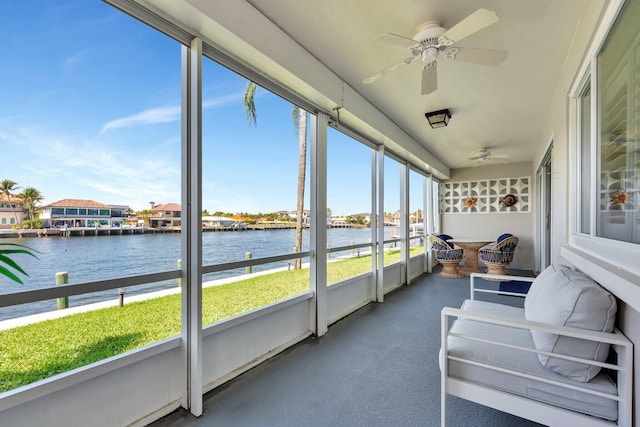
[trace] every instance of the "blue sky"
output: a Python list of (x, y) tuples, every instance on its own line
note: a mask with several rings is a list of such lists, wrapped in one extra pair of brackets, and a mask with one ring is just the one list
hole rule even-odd
[[(67, 198), (91, 199), (104, 203), (130, 205), (134, 210), (147, 209), (151, 200), (157, 203), (180, 202), (180, 44), (99, 1), (56, 1), (0, 2), (0, 58), (0, 178), (16, 181), (21, 188), (34, 187), (45, 195), (44, 204)], [(203, 207), (211, 211), (259, 213), (295, 209), (298, 142), (291, 120), (291, 104), (262, 89), (257, 91), (258, 126), (247, 125), (241, 100), (247, 81), (206, 58), (203, 62)], [(328, 147), (328, 204), (335, 215), (370, 211), (370, 150), (336, 131), (330, 131)], [(396, 194), (388, 198), (385, 211), (397, 210)], [(388, 188), (397, 188), (397, 173), (388, 172)]]

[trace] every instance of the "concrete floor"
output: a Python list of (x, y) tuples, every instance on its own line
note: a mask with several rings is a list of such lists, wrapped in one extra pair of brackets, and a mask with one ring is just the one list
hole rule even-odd
[[(440, 426), (440, 373), (438, 365), (440, 311), (443, 306), (459, 306), (469, 294), (468, 279), (445, 279), (431, 274), (422, 276), (412, 283), (386, 296), (384, 303), (372, 303), (331, 326), (327, 334), (319, 339), (307, 339), (237, 378), (205, 395), (203, 416), (196, 418), (184, 410), (179, 410), (155, 422), (152, 426), (264, 426), (395, 427)], [(451, 396), (448, 401), (449, 426), (514, 426), (537, 426), (537, 424)], [(520, 275), (532, 275), (522, 271), (514, 271)]]

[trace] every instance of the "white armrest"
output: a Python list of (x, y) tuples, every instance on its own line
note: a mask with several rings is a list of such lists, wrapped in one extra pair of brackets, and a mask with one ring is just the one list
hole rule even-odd
[(535, 277), (516, 276), (510, 275), (500, 275), (480, 273), (471, 273), (470, 278), (470, 298), (475, 300), (475, 292), (480, 292), (504, 295), (514, 296), (521, 297), (525, 297), (525, 294), (513, 292), (499, 291), (487, 289), (477, 288), (475, 286), (475, 278), (481, 278), (497, 280), (504, 281), (510, 281), (514, 280), (519, 281), (523, 281), (532, 283), (535, 279)]
[[(546, 323), (536, 322), (510, 317), (481, 314), (476, 312), (449, 307), (444, 307), (441, 313), (442, 315), (443, 329), (446, 335), (448, 328), (447, 317), (465, 318), (478, 321), (512, 327), (531, 330), (538, 330), (549, 333), (610, 344), (623, 346), (632, 345), (630, 341), (617, 330), (613, 333), (608, 333), (564, 326), (559, 326)], [(536, 353), (552, 355), (559, 358), (568, 357), (564, 355), (558, 354), (547, 353), (535, 350)], [(586, 360), (579, 361), (589, 364), (597, 364), (597, 362)]]

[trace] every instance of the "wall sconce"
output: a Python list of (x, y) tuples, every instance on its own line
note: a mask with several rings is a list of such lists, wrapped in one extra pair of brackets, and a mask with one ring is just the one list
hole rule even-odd
[(428, 113), (425, 113), (425, 117), (426, 117), (429, 123), (432, 128), (438, 128), (447, 126), (450, 118), (451, 118), (451, 112), (447, 109), (443, 109), (445, 110), (440, 110)]

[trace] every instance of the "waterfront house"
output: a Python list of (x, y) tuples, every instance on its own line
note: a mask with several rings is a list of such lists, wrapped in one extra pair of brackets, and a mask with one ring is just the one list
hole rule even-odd
[[(304, 211), (303, 209), (303, 217), (302, 222), (304, 225), (308, 225), (309, 223), (310, 218), (311, 214), (310, 210), (305, 209)], [(292, 221), (296, 221), (297, 219), (297, 213), (296, 209), (291, 211), (284, 211), (284, 214), (288, 215), (290, 217)]]
[(278, 216), (289, 216), (289, 212), (291, 211), (283, 210), (278, 210), (280, 211), (275, 211), (274, 214)]
[(181, 225), (181, 208), (180, 204), (174, 203), (168, 203), (166, 204), (155, 204), (152, 208), (152, 214), (148, 219), (151, 228), (179, 228)]
[(349, 215), (352, 219), (359, 218), (359, 217), (363, 219), (364, 223), (364, 224), (369, 225), (371, 224), (371, 213), (367, 212), (360, 212), (362, 213), (357, 213)]
[(220, 216), (202, 216), (202, 222), (204, 227), (214, 227), (227, 228), (242, 229), (246, 229), (246, 224), (242, 221), (231, 218)]
[[(553, 263), (567, 264), (593, 277), (618, 299), (617, 327), (636, 345), (640, 345), (640, 173), (639, 150), (640, 0), (493, 0), (477, 1), (345, 0), (307, 1), (281, 0), (104, 0), (114, 8), (107, 17), (126, 12), (135, 23), (181, 45), (181, 58), (161, 58), (182, 70), (181, 126), (182, 268), (133, 278), (121, 271), (122, 280), (83, 284), (82, 291), (115, 289), (125, 284), (181, 279), (181, 333), (164, 340), (0, 395), (0, 418), (6, 425), (145, 425), (179, 408), (214, 425), (438, 425), (440, 388), (404, 387), (413, 377), (439, 377), (437, 350), (430, 359), (380, 341), (377, 333), (365, 344), (357, 332), (339, 345), (351, 348), (342, 359), (356, 361), (352, 371), (323, 376), (333, 364), (331, 357), (296, 359), (302, 351), (290, 351), (276, 364), (267, 361), (301, 341), (319, 350), (332, 341), (332, 328), (349, 328), (342, 320), (358, 309), (358, 331), (371, 327), (365, 315), (393, 308), (385, 299), (421, 285), (427, 289), (421, 299), (449, 298), (445, 286), (429, 294), (433, 260), (429, 249), (410, 255), (409, 212), (413, 210), (411, 189), (418, 188), (425, 233), (444, 232), (460, 238), (493, 241), (505, 231), (521, 238), (511, 267), (537, 273)], [(203, 69), (206, 65), (221, 64), (310, 113), (310, 242), (303, 254), (277, 253), (263, 262), (288, 261), (304, 256), (309, 258), (308, 291), (220, 322), (202, 325), (202, 274), (256, 265), (258, 259), (215, 265), (202, 264), (202, 183)], [(371, 166), (372, 241), (360, 245), (380, 255), (367, 271), (338, 283), (327, 284), (327, 141), (337, 134), (369, 149), (364, 158)], [(395, 335), (404, 335), (403, 322), (421, 325), (407, 340), (428, 348), (427, 338), (438, 334), (439, 320), (426, 321), (426, 303), (409, 310), (396, 309)], [(477, 413), (487, 417), (479, 425), (533, 425), (471, 404), (459, 425), (474, 425)], [(416, 48), (413, 35), (434, 30), (433, 20), (457, 31), (439, 47)], [(481, 31), (455, 26), (480, 8), (495, 10), (500, 19)], [(12, 305), (64, 296), (67, 288), (50, 288), (44, 293), (19, 292), (3, 297), (3, 304)], [(385, 266), (384, 222), (393, 221), (399, 230), (393, 241), (402, 251), (401, 261)], [(388, 182), (399, 190), (400, 210), (394, 218), (385, 218), (385, 202)], [(640, 415), (640, 369), (624, 376), (634, 389), (633, 412)], [(233, 380), (255, 367), (268, 386), (251, 390), (246, 376)], [(229, 150), (239, 174), (253, 171), (229, 142)], [(295, 380), (281, 379), (292, 367), (301, 374)], [(460, 50), (444, 55), (447, 41), (453, 41)], [(373, 387), (358, 387), (364, 377), (377, 380)], [(362, 406), (352, 404), (351, 395), (363, 395)], [(212, 402), (206, 407), (203, 394), (213, 390)], [(132, 31), (131, 43), (139, 43), (138, 31)], [(456, 281), (450, 292), (468, 287)], [(438, 43), (442, 30), (428, 38)], [(63, 407), (68, 417), (56, 416)]]
[(11, 229), (13, 226), (23, 222), (25, 217), (25, 213), (21, 206), (21, 199), (17, 196), (12, 196), (10, 204), (6, 195), (0, 193), (0, 229)]
[(327, 224), (328, 227), (341, 228), (347, 227), (351, 227), (352, 225), (353, 224), (346, 222), (346, 217), (342, 216), (331, 216), (328, 221)]
[(390, 221), (393, 225), (398, 226), (401, 224), (401, 220), (403, 219), (402, 214), (399, 209), (398, 211), (388, 215), (387, 220), (388, 221)]
[(125, 220), (125, 216), (128, 206), (120, 205), (109, 205), (92, 200), (80, 199), (63, 199), (43, 206), (39, 217), (42, 222), (44, 228), (101, 227), (99, 226), (112, 227), (119, 227), (123, 225)]

